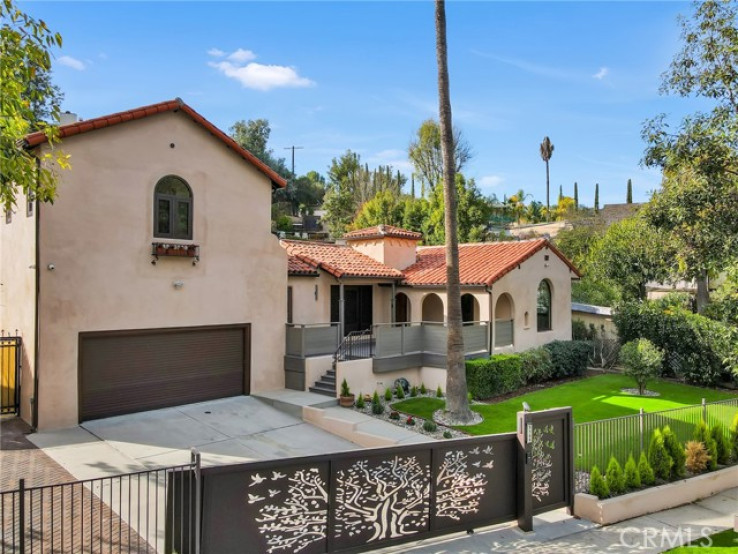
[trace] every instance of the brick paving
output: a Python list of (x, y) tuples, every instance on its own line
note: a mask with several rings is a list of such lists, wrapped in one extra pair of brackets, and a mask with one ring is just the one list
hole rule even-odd
[[(118, 552), (144, 553), (155, 552), (154, 548), (149, 545), (100, 499), (100, 495), (114, 505), (124, 496), (112, 489), (124, 483), (107, 480), (95, 482), (86, 486), (81, 483), (64, 486), (50, 486), (77, 481), (72, 475), (29, 441), (26, 436), (30, 431), (30, 427), (18, 418), (3, 417), (0, 421), (0, 503), (0, 520), (2, 524), (2, 536), (0, 540), (0, 554), (20, 552), (19, 495), (10, 491), (18, 489), (19, 479), (25, 479), (26, 488), (39, 487), (25, 493), (26, 512), (25, 539), (27, 551), (48, 553), (89, 553)], [(137, 528), (146, 529), (145, 522)]]

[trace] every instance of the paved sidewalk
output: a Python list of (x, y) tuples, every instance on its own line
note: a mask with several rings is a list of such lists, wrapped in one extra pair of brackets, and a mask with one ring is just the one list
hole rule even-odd
[(534, 532), (524, 533), (513, 524), (504, 524), (481, 529), (470, 535), (459, 533), (442, 538), (429, 539), (396, 547), (374, 550), (376, 554), (404, 553), (421, 554), (475, 554), (523, 552), (533, 554), (612, 553), (658, 553), (702, 537), (732, 527), (735, 515), (738, 511), (738, 487), (691, 504), (607, 526), (602, 526), (568, 516), (564, 509), (534, 517)]

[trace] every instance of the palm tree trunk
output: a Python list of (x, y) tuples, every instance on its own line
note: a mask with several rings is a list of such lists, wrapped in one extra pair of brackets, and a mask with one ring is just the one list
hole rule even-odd
[(436, 40), (436, 49), (438, 68), (439, 111), (443, 164), (443, 175), (445, 210), (445, 242), (447, 289), (447, 324), (448, 328), (447, 353), (446, 408), (451, 418), (460, 422), (468, 422), (473, 418), (468, 404), (462, 324), (457, 226), (457, 196), (455, 182), (455, 171), (453, 137), (447, 58), (445, 0), (436, 0), (435, 6)]
[(547, 200), (546, 204), (547, 208), (546, 221), (550, 223), (550, 208), (549, 191), (550, 187), (549, 182), (550, 184), (549, 177), (549, 163), (547, 159), (546, 162), (546, 200)]

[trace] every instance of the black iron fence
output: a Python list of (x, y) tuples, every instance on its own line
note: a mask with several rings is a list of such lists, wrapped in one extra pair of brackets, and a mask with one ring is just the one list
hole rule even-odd
[(0, 541), (0, 553), (132, 553), (143, 554), (166, 552), (198, 552), (199, 538), (199, 494), (200, 456), (193, 452), (191, 464), (47, 486), (27, 487), (22, 479), (17, 490), (0, 492), (0, 518), (2, 533)]
[(336, 351), (334, 357), (334, 361), (342, 361), (371, 358), (373, 356), (374, 344), (374, 336), (371, 329), (359, 331), (353, 331), (346, 335)]
[(595, 464), (602, 470), (606, 467), (612, 455), (623, 465), (631, 453), (637, 460), (641, 452), (646, 452), (651, 437), (654, 430), (668, 425), (681, 443), (692, 439), (695, 427), (700, 421), (704, 421), (710, 426), (720, 422), (727, 439), (732, 420), (738, 411), (738, 397), (726, 400), (707, 403), (704, 399), (701, 404), (648, 413), (642, 410), (637, 414), (608, 419), (576, 424), (574, 434), (575, 463), (578, 470), (590, 471)]
[(21, 337), (0, 335), (0, 414), (18, 414), (20, 405), (20, 387), (21, 351), (22, 341)]

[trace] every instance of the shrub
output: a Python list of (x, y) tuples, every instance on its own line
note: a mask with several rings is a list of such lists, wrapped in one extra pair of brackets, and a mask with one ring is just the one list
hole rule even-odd
[(385, 388), (384, 397), (385, 401), (389, 402), (392, 401), (393, 396), (392, 391), (390, 388)]
[(438, 398), (442, 398), (443, 396), (443, 392), (439, 384), (436, 391), (436, 397)]
[(637, 339), (624, 344), (619, 353), (619, 359), (624, 368), (624, 373), (633, 378), (636, 382), (640, 395), (643, 395), (646, 389), (647, 382), (659, 376), (663, 359), (663, 352), (647, 339)]
[(452, 434), (450, 431), (446, 430), (443, 434), (443, 438), (447, 439), (451, 439), (453, 435)]
[(613, 317), (620, 338), (624, 343), (640, 338), (649, 339), (652, 343), (663, 350), (665, 355), (662, 365), (662, 374), (682, 377), (688, 382), (701, 385), (713, 385), (724, 377), (738, 361), (735, 355), (736, 348), (733, 343), (735, 331), (728, 326), (687, 310), (680, 303), (669, 300), (625, 303), (616, 310)]
[(400, 415), (398, 411), (393, 410), (393, 411), (390, 412), (389, 419), (395, 420), (399, 420), (400, 419)]
[(384, 413), (384, 408), (379, 397), (378, 393), (375, 391), (372, 398), (372, 414), (379, 415)]
[(543, 346), (551, 354), (551, 359), (553, 370), (553, 377), (558, 378), (583, 375), (586, 370), (591, 348), (590, 343), (583, 341), (554, 341)]
[(664, 441), (664, 445), (669, 455), (673, 459), (673, 464), (671, 470), (671, 479), (676, 479), (685, 475), (685, 463), (686, 459), (683, 445), (679, 441), (668, 425), (662, 429), (662, 434)]
[(554, 370), (550, 352), (542, 347), (527, 350), (519, 354), (521, 363), (522, 379), (524, 383), (538, 383), (546, 381), (552, 378)]
[(364, 409), (365, 407), (365, 401), (364, 397), (362, 393), (359, 393), (359, 394), (356, 400), (355, 406), (360, 409)]
[(395, 394), (398, 399), (404, 399), (405, 397), (405, 395), (403, 387), (400, 385), (399, 384), (396, 388)]
[(467, 384), (469, 391), (475, 399), (479, 400), (514, 391), (525, 384), (522, 369), (522, 363), (520, 355), (514, 354), (504, 354), (500, 355), (494, 355), (489, 358), (482, 358), (466, 361)]
[(696, 474), (704, 472), (708, 465), (710, 458), (702, 442), (696, 441), (688, 441), (685, 448), (686, 466), (691, 473)]
[(586, 323), (579, 319), (572, 319), (572, 340), (577, 340), (588, 341), (594, 339), (594, 331), (592, 327), (588, 327)]
[(653, 471), (656, 478), (668, 481), (670, 477), (673, 460), (669, 455), (664, 443), (664, 439), (660, 429), (655, 429), (649, 445), (648, 454), (648, 461)]
[(340, 396), (350, 396), (351, 392), (348, 384), (346, 379), (344, 378), (341, 384)]
[(712, 471), (717, 469), (717, 457), (718, 459), (717, 444), (713, 438), (709, 428), (704, 421), (700, 421), (696, 427), (693, 436), (694, 440), (700, 442), (704, 445), (707, 452), (710, 457), (708, 468)]
[(409, 416), (406, 421), (406, 424), (409, 426), (413, 426), (416, 424), (415, 419), (411, 416)]
[(728, 463), (730, 458), (731, 452), (730, 442), (725, 435), (722, 425), (720, 423), (716, 423), (710, 430), (711, 435), (716, 444), (717, 463), (723, 465)]
[(417, 386), (412, 386), (411, 390), (410, 391), (410, 396), (413, 397), (417, 397), (418, 395), (418, 390)]
[(427, 394), (427, 390), (424, 384), (425, 383), (421, 383), (420, 390), (420, 394), (423, 395)]
[(641, 481), (640, 474), (632, 453), (629, 456), (624, 468), (625, 486), (629, 489), (637, 489), (641, 487)]
[(597, 466), (594, 466), (590, 474), (589, 490), (590, 494), (594, 495), (601, 499), (608, 497), (610, 495), (610, 491), (606, 482)]
[(640, 479), (642, 485), (648, 486), (653, 485), (655, 481), (655, 477), (654, 472), (648, 460), (645, 452), (641, 452), (639, 459), (638, 466), (638, 471)]
[(437, 429), (437, 425), (434, 421), (430, 420), (425, 420), (423, 424), (423, 429), (427, 432), (435, 432)]
[(626, 483), (625, 476), (621, 467), (615, 457), (611, 457), (606, 470), (606, 482), (611, 494), (619, 494), (625, 492), (626, 488)]
[(738, 461), (738, 413), (736, 413), (733, 419), (729, 430), (730, 434), (730, 445), (731, 453), (733, 460)]

